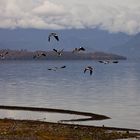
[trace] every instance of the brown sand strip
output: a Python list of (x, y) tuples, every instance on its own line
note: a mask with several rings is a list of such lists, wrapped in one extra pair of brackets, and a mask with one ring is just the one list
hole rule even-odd
[(60, 126), (58, 125), (63, 126), (67, 126), (71, 128), (71, 127), (75, 127), (78, 128), (76, 127), (87, 128), (91, 129), (93, 128), (105, 130), (116, 131), (127, 131), (136, 132), (140, 133), (140, 130), (139, 129), (125, 128), (114, 127), (102, 126), (97, 126), (87, 125), (73, 124), (58, 123), (51, 122), (47, 122), (35, 120), (18, 120), (10, 119), (4, 118), (6, 119), (0, 119), (0, 123), (1, 121), (4, 122), (2, 121), (7, 122), (16, 122), (17, 124), (20, 123), (29, 124), (34, 125), (32, 124), (41, 125), (41, 124), (48, 125), (55, 125)]
[[(72, 127), (73, 126), (81, 127), (85, 128), (84, 127), (91, 128), (95, 128), (99, 129), (97, 128), (105, 130), (109, 130), (114, 131), (112, 130), (117, 131), (133, 131), (131, 132), (135, 131), (133, 132), (137, 131), (135, 132), (140, 132), (140, 130), (139, 129), (125, 128), (114, 127), (102, 126), (97, 126), (87, 125), (73, 124), (62, 124), (60, 125)], [(48, 122), (38, 121), (28, 120), (28, 123), (29, 122), (43, 123), (50, 124), (58, 124), (53, 122)], [(27, 120), (22, 120), (23, 121), (27, 121)], [(22, 121), (21, 120), (18, 120), (18, 121)]]
[(16, 110), (31, 111), (46, 112), (58, 113), (69, 114), (80, 115), (84, 116), (88, 116), (88, 118), (77, 119), (67, 120), (60, 120), (63, 121), (80, 121), (95, 120), (99, 120), (110, 119), (110, 117), (103, 115), (96, 114), (87, 112), (76, 111), (70, 110), (57, 109), (51, 108), (44, 108), (34, 107), (30, 107), (14, 106), (10, 106), (0, 105), (0, 109), (11, 110)]
[(39, 121), (27, 120), (20, 120), (4, 119), (0, 119), (0, 140), (113, 140), (125, 138), (139, 138), (140, 134), (138, 131), (131, 129), (115, 128), (115, 130), (112, 130), (112, 128), (104, 127), (89, 126), (81, 125), (68, 124), (58, 123), (43, 122)]

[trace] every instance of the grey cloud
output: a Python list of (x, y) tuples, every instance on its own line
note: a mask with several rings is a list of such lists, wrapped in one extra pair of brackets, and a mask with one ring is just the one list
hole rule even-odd
[(63, 0), (55, 1), (57, 0), (0, 0), (0, 28), (16, 28), (18, 27), (23, 28), (27, 28), (50, 29), (63, 29), (78, 28), (93, 28), (97, 27), (101, 29), (107, 30), (110, 32), (124, 32), (128, 34), (135, 34), (140, 32), (140, 1), (138, 0), (101, 0), (86, 0), (88, 1), (83, 0), (79, 1), (77, 0), (73, 0), (69, 1)]

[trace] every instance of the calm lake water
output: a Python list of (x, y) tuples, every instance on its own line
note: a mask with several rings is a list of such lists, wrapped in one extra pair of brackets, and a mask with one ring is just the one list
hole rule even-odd
[[(0, 105), (8, 105), (25, 106), (55, 108), (74, 110), (79, 111), (83, 111), (106, 115), (112, 118), (112, 119), (100, 121), (78, 122), (81, 124), (100, 125), (119, 127), (123, 127), (134, 128), (140, 129), (140, 63), (127, 60), (125, 61), (121, 61), (117, 64), (102, 64), (95, 61), (50, 61), (39, 60), (35, 61), (0, 61)], [(49, 114), (45, 113), (31, 112), (14, 111), (6, 110), (0, 110), (0, 118), (4, 118), (6, 117), (10, 118), (27, 119), (41, 119), (46, 118), (46, 121), (56, 121), (62, 118), (76, 118), (77, 116), (73, 115)], [(84, 68), (89, 65), (94, 66), (95, 70), (91, 77), (88, 72), (85, 75), (83, 72)], [(64, 69), (60, 69), (56, 71), (49, 71), (46, 69), (56, 66), (60, 67), (64, 65), (68, 66)]]

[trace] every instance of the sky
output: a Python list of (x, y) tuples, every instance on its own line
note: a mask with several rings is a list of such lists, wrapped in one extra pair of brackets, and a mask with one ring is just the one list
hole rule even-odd
[(132, 35), (140, 32), (140, 0), (69, 0), (14, 0), (0, 0), (0, 28), (8, 29), (23, 28), (47, 29), (88, 29), (92, 29), (97, 28), (109, 31), (109, 32), (114, 33), (121, 32)]

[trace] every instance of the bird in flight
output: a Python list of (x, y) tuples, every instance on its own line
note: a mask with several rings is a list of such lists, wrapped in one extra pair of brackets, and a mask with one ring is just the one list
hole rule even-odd
[(119, 61), (115, 60), (117, 61), (113, 61), (112, 63), (119, 63)]
[(49, 43), (52, 37), (54, 37), (58, 42), (59, 40), (59, 38), (57, 34), (55, 33), (50, 33), (48, 37), (48, 39)]
[(45, 58), (46, 54), (47, 53), (42, 53), (44, 52), (36, 54), (32, 57), (35, 59), (36, 58), (41, 58), (39, 57), (44, 56)]
[(51, 70), (56, 71), (57, 68), (55, 67), (53, 68), (48, 68), (48, 70)]
[(118, 61), (117, 60), (113, 61), (105, 60), (99, 60), (99, 62), (104, 64), (108, 64), (112, 62), (113, 63), (118, 63)]
[(75, 53), (76, 52), (85, 51), (85, 48), (83, 47), (78, 47), (80, 48), (76, 48), (71, 52)]
[(93, 70), (94, 68), (90, 66), (88, 66), (84, 69), (84, 73), (86, 73), (86, 71), (89, 71), (91, 76), (93, 72)]
[(104, 64), (108, 64), (111, 63), (107, 60), (99, 60), (99, 62)]
[(61, 68), (66, 68), (65, 64), (64, 66), (59, 67)]
[(64, 65), (65, 66), (57, 67), (56, 66), (52, 68), (48, 68), (48, 70), (52, 70), (55, 71), (59, 69), (63, 69), (67, 67)]
[(5, 56), (10, 52), (7, 51), (2, 53), (1, 52), (0, 57), (1, 59), (5, 59)]
[(53, 51), (57, 53), (58, 56), (61, 56), (63, 54), (63, 50), (65, 49), (59, 50), (53, 49)]

